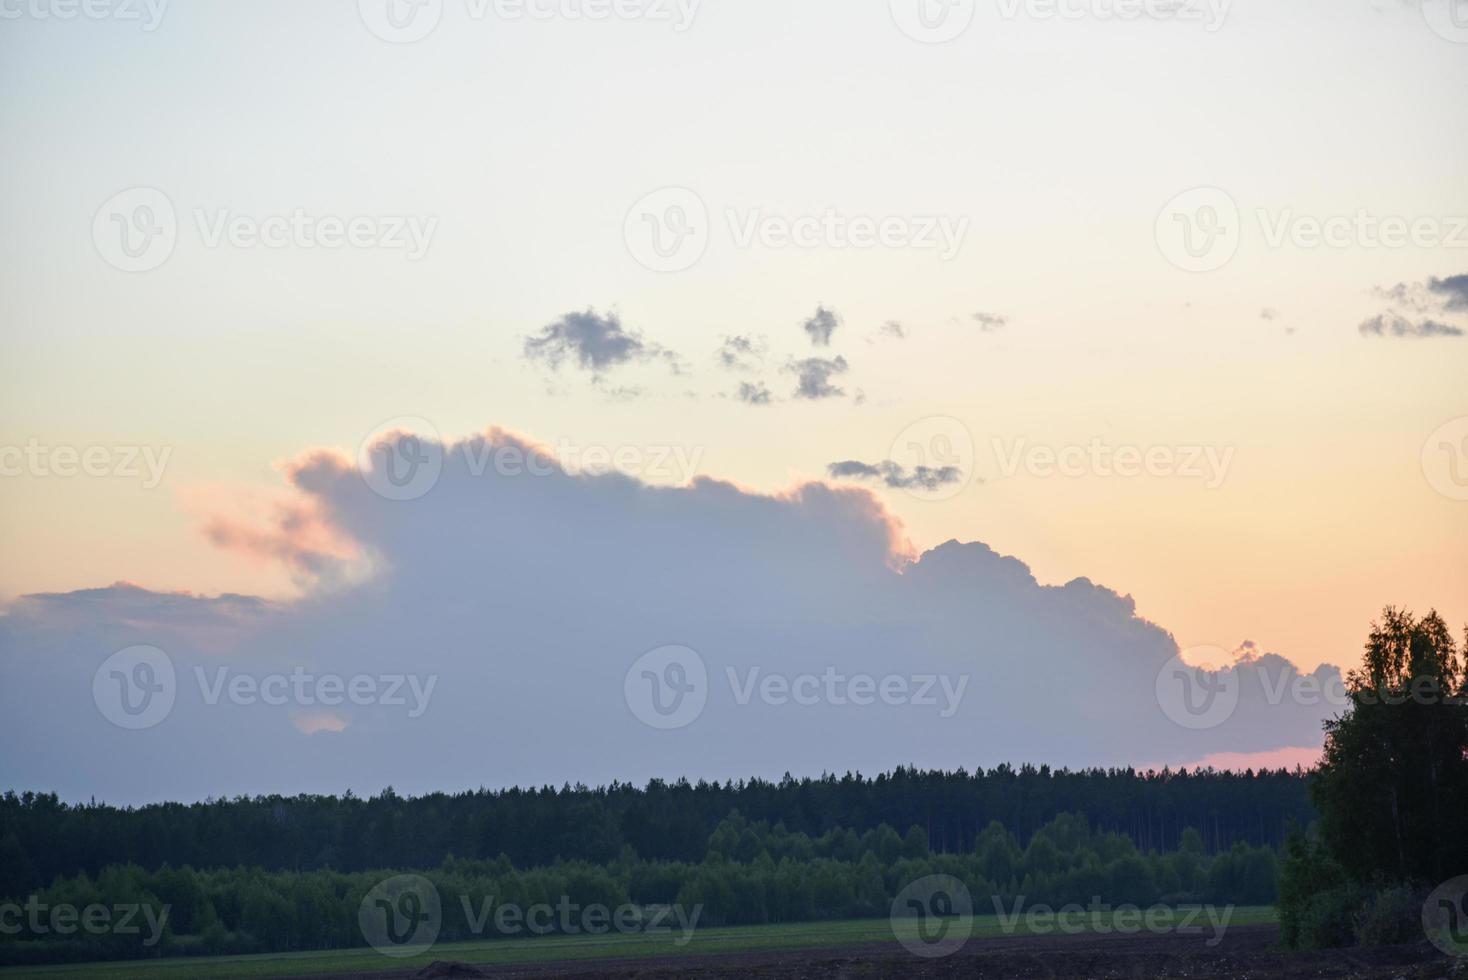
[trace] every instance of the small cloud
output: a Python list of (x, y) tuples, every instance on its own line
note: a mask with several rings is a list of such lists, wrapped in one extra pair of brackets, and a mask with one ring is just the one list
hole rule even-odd
[(1418, 283), (1399, 283), (1390, 287), (1374, 287), (1372, 294), (1388, 302), (1391, 308), (1385, 312), (1362, 322), (1358, 329), (1362, 336), (1395, 337), (1404, 338), (1459, 337), (1465, 334), (1464, 328), (1443, 322), (1437, 317), (1468, 311), (1468, 273), (1445, 278), (1433, 277)]
[(1408, 283), (1398, 283), (1389, 287), (1373, 287), (1371, 294), (1390, 303), (1393, 307), (1419, 312), (1453, 312), (1468, 311), (1468, 273), (1445, 278), (1431, 277), (1422, 282)]
[(311, 736), (322, 732), (337, 733), (343, 732), (348, 726), (347, 722), (338, 715), (330, 712), (296, 713), (292, 719), (293, 726), (304, 735)]
[(960, 482), (963, 478), (962, 471), (952, 465), (936, 468), (917, 466), (910, 472), (904, 467), (890, 460), (872, 464), (854, 460), (848, 460), (830, 464), (827, 469), (830, 476), (837, 479), (879, 480), (888, 487), (896, 489), (910, 489), (919, 488), (932, 491), (946, 485)]
[(792, 362), (787, 369), (798, 374), (798, 383), (794, 396), (802, 399), (817, 400), (842, 396), (846, 393), (843, 389), (832, 384), (830, 379), (834, 376), (846, 373), (849, 366), (844, 357), (839, 356), (833, 359), (809, 358)]
[(1444, 278), (1430, 277), (1427, 283), (1428, 290), (1437, 295), (1445, 297), (1442, 308), (1449, 311), (1468, 311), (1468, 273)]
[(557, 370), (568, 360), (580, 369), (590, 371), (599, 376), (612, 368), (629, 363), (660, 358), (666, 360), (675, 374), (681, 373), (681, 366), (675, 353), (645, 340), (638, 332), (626, 330), (615, 312), (603, 316), (588, 308), (585, 312), (568, 313), (524, 341), (524, 354), (527, 359), (544, 363), (552, 370)]
[(992, 314), (985, 312), (977, 312), (972, 315), (972, 319), (979, 324), (981, 331), (990, 332), (1006, 327), (1009, 321), (1007, 316)]
[(894, 320), (889, 320), (882, 325), (879, 332), (882, 336), (890, 337), (896, 339), (905, 339), (907, 336), (906, 328), (899, 322)]
[(729, 371), (753, 371), (763, 366), (767, 350), (767, 342), (762, 338), (757, 339), (747, 336), (727, 336), (715, 355), (720, 366)]
[(1415, 322), (1395, 313), (1384, 313), (1368, 319), (1360, 324), (1359, 331), (1362, 336), (1393, 337), (1406, 338), (1459, 337), (1464, 335), (1464, 330), (1455, 326), (1428, 319)]
[(753, 383), (741, 382), (736, 393), (738, 400), (751, 405), (769, 405), (772, 401), (771, 392), (765, 384), (759, 382)]
[(612, 400), (623, 401), (632, 401), (642, 397), (645, 393), (645, 389), (640, 386), (619, 386), (605, 391), (606, 396)]
[(1432, 306), (1433, 302), (1428, 292), (1423, 284), (1399, 283), (1390, 287), (1373, 287), (1371, 291), (1372, 295), (1389, 303), (1394, 307), (1424, 312)]
[(821, 347), (828, 347), (835, 330), (842, 324), (838, 313), (819, 305), (815, 314), (804, 322), (802, 326), (814, 346)]
[(1262, 309), (1259, 315), (1260, 319), (1266, 321), (1273, 321), (1279, 318), (1279, 312), (1273, 308), (1267, 307)]
[[(882, 464), (869, 464), (853, 460), (849, 460), (828, 464), (828, 474), (834, 478), (875, 478), (882, 475)], [(889, 463), (885, 465), (896, 465)]]

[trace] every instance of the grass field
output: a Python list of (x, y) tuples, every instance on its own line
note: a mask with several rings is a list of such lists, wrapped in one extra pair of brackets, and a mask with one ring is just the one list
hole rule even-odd
[[(390, 958), (370, 949), (62, 965), (0, 969), (0, 980), (39, 977), (60, 980), (101, 977), (113, 980), (136, 977), (217, 980), (229, 978), (298, 977), (400, 970), (410, 972), (436, 960), (450, 960), (479, 965), (503, 965), (598, 959), (642, 959), (734, 953), (811, 950), (893, 941), (893, 926), (886, 918), (827, 922), (699, 929), (687, 944), (677, 945), (678, 931), (662, 935), (620, 934), (503, 939), (441, 944), (413, 957)], [(1023, 918), (1006, 929), (998, 916), (974, 916), (972, 938), (977, 940), (1029, 932), (1030, 926)], [(1240, 907), (1233, 910), (1228, 926), (1275, 924), (1275, 909), (1266, 907)], [(1199, 915), (1194, 925), (1210, 936), (1214, 930), (1206, 916)], [(1037, 931), (1053, 931), (1053, 921), (1041, 916)], [(914, 920), (900, 920), (905, 928), (916, 931)]]

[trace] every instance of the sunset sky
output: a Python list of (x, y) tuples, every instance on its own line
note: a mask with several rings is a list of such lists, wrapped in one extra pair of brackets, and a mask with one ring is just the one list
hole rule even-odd
[[(20, 462), (0, 482), (0, 599), (129, 583), (151, 591), (296, 599), (322, 587), (262, 541), (219, 530), (270, 525), (304, 498), (284, 471), (316, 447), (354, 455), (389, 420), (421, 420), (450, 442), (496, 426), (551, 447), (629, 449), (635, 478), (680, 486), (699, 474), (772, 495), (813, 480), (872, 492), (917, 555), (954, 538), (1021, 559), (1043, 586), (1083, 577), (1125, 596), (1183, 647), (1256, 645), (1304, 667), (1355, 664), (1368, 622), (1389, 602), (1468, 623), (1468, 172), (1468, 46), (1430, 1), (1242, 0), (1198, 19), (1109, 18), (1110, 2), (1061, 5), (1074, 16), (1040, 17), (1033, 3), (981, 4), (957, 37), (933, 44), (904, 32), (903, 2), (703, 0), (685, 25), (671, 3), (642, 18), (574, 19), (562, 3), (538, 20), (455, 0), (426, 8), (439, 22), (417, 42), (386, 38), (374, 3), (262, 1), (243, 6), (171, 4), (157, 20), (41, 18), (24, 11), (0, 25), (0, 133), (6, 145), (0, 201), (0, 447), (133, 447), (164, 463), (160, 475), (59, 476)], [(370, 223), (371, 247), (264, 246), (214, 231), (293, 214)], [(145, 271), (123, 271), (114, 245), (136, 213), (140, 187), (172, 206), (173, 252)], [(659, 222), (702, 236), (664, 272), (643, 237)], [(1151, 456), (1157, 471), (1128, 477), (1096, 465), (1097, 454)], [(892, 241), (853, 245), (849, 226), (890, 220)], [(1217, 217), (1225, 251), (1188, 256)], [(817, 218), (811, 244), (784, 244), (778, 231)], [(951, 463), (932, 488), (888, 485)], [(1076, 473), (1049, 472), (1046, 451), (1079, 459)], [(1344, 237), (1312, 241), (1321, 224)]]

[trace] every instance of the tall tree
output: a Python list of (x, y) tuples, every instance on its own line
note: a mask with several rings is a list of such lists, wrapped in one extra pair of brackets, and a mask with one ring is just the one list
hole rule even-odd
[(1321, 839), (1329, 854), (1359, 883), (1397, 881), (1438, 882), (1468, 871), (1468, 838), (1462, 825), (1468, 810), (1468, 683), (1451, 631), (1435, 610), (1420, 619), (1408, 611), (1387, 607), (1367, 638), (1362, 669), (1348, 674), (1349, 706), (1343, 716), (1326, 723), (1326, 752), (1310, 792), (1320, 814)]

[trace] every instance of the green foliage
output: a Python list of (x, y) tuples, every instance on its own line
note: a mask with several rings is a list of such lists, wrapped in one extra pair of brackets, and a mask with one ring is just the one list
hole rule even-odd
[(1383, 889), (1369, 896), (1357, 918), (1356, 927), (1357, 938), (1361, 945), (1371, 946), (1404, 944), (1415, 941), (1422, 936), (1422, 906), (1426, 897), (1421, 890), (1405, 886), (1396, 886)]
[(1468, 837), (1461, 833), (1462, 814), (1468, 813), (1468, 708), (1444, 700), (1466, 692), (1456, 645), (1443, 620), (1434, 612), (1422, 618), (1388, 607), (1369, 635), (1362, 669), (1349, 674), (1350, 707), (1345, 715), (1326, 724), (1326, 753), (1310, 791), (1319, 811), (1321, 840), (1354, 882), (1439, 882), (1468, 871)]
[(1311, 907), (1317, 896), (1344, 890), (1346, 883), (1345, 871), (1324, 851), (1318, 842), (1296, 828), (1287, 839), (1284, 858), (1281, 862), (1277, 884), (1281, 938), (1284, 945), (1293, 948), (1305, 948), (1317, 945), (1321, 930), (1321, 909)]
[[(1090, 903), (1150, 905), (1160, 898), (1160, 883), (1182, 863), (1194, 887), (1205, 881), (1213, 901), (1238, 904), (1273, 900), (1273, 893), (1260, 894), (1254, 872), (1274, 864), (1273, 851), (1241, 844), (1212, 859), (1198, 851), (1163, 853), (1139, 851), (1127, 835), (1093, 832), (1083, 815), (1066, 813), (1038, 829), (1026, 847), (997, 822), (984, 829), (970, 854), (931, 853), (923, 829), (914, 827), (903, 837), (885, 823), (860, 835), (838, 826), (814, 837), (732, 812), (711, 831), (704, 859), (696, 863), (642, 859), (626, 848), (606, 864), (562, 860), (520, 870), (507, 858), (447, 858), (435, 869), (418, 871), (438, 888), (443, 907), (441, 942), (480, 938), (463, 909), (567, 903), (577, 907), (702, 906), (700, 924), (714, 926), (885, 917), (904, 885), (928, 875), (949, 874), (967, 883), (979, 914), (1014, 905)], [(46, 904), (145, 903), (170, 909), (167, 929), (157, 947), (141, 947), (138, 937), (71, 937), (70, 941), (0, 934), (0, 963), (334, 949), (363, 945), (357, 910), (375, 884), (400, 871), (275, 871), (246, 867), (200, 870), (187, 866), (147, 871), (136, 865), (108, 866), (95, 880), (84, 874), (57, 880), (36, 897)]]
[[(134, 809), (91, 803), (71, 806), (48, 794), (8, 792), (0, 796), (0, 893), (25, 894), (62, 875), (96, 874), (109, 865), (133, 863), (153, 872), (167, 865), (200, 869), (249, 866), (270, 870), (365, 870), (383, 867), (435, 867), (452, 856), (485, 859), (506, 855), (523, 868), (563, 859), (608, 864), (629, 849), (644, 859), (699, 863), (712, 847), (731, 859), (740, 859), (738, 834), (711, 842), (711, 832), (735, 810), (750, 822), (763, 821), (791, 837), (773, 857), (810, 858), (791, 851), (840, 828), (844, 838), (833, 856), (853, 861), (867, 834), (885, 826), (901, 836), (899, 854), (972, 853), (992, 821), (1026, 841), (1061, 814), (1085, 813), (1085, 819), (1052, 832), (1058, 852), (1072, 851), (1078, 834), (1123, 835), (1139, 850), (1174, 851), (1189, 826), (1198, 852), (1225, 850), (1238, 841), (1279, 847), (1290, 820), (1306, 823), (1315, 817), (1303, 772), (1136, 771), (1129, 769), (1071, 771), (1003, 765), (986, 771), (927, 772), (903, 768), (870, 778), (855, 774), (718, 783), (655, 780), (642, 787), (616, 783), (605, 787), (563, 786), (403, 797), (389, 790), (366, 800), (353, 795), (237, 798), (184, 805), (165, 803)], [(996, 880), (1023, 879), (1019, 864), (995, 872)]]
[(1326, 755), (1310, 786), (1319, 815), (1318, 840), (1295, 832), (1287, 842), (1278, 885), (1282, 941), (1295, 948), (1403, 942), (1420, 934), (1421, 896), (1435, 884), (1468, 872), (1468, 839), (1462, 832), (1463, 815), (1468, 812), (1468, 708), (1460, 702), (1468, 683), (1455, 641), (1442, 618), (1433, 611), (1423, 618), (1388, 606), (1367, 637), (1362, 668), (1348, 675), (1349, 707), (1342, 716), (1326, 723)]
[(1355, 923), (1362, 898), (1361, 890), (1353, 886), (1342, 886), (1313, 894), (1306, 899), (1297, 916), (1297, 927), (1294, 939), (1295, 945), (1300, 948), (1327, 948), (1351, 945), (1356, 941)]
[(1237, 844), (1228, 851), (1215, 857), (1207, 873), (1207, 898), (1216, 902), (1219, 896), (1230, 896), (1230, 900), (1246, 904), (1265, 904), (1273, 900), (1276, 894), (1277, 861), (1273, 852)]

